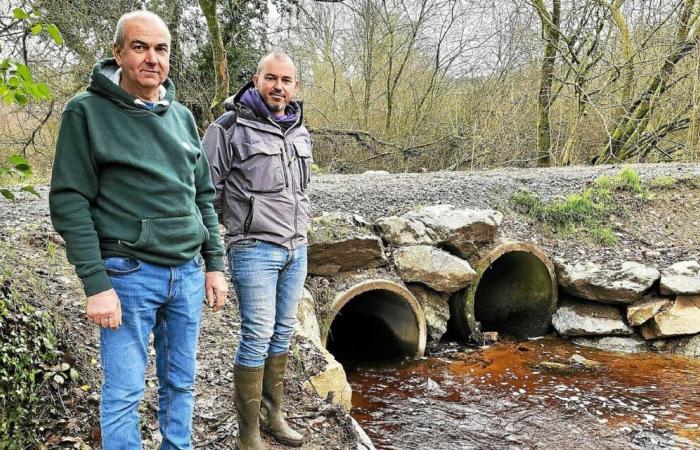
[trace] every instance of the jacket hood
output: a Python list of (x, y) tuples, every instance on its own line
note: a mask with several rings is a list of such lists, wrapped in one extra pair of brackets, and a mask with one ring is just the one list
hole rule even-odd
[[(225, 99), (223, 103), (226, 111), (236, 111), (245, 118), (249, 119), (253, 119), (267, 123), (267, 117), (261, 115), (241, 102), (241, 99), (247, 90), (255, 87), (253, 81), (250, 81), (240, 89), (236, 94)], [(289, 103), (291, 107), (299, 112), (299, 123), (303, 123), (303, 101), (293, 101)]]
[[(98, 62), (94, 66), (92, 71), (90, 83), (87, 90), (110, 100), (125, 108), (132, 108), (140, 110), (145, 110), (142, 101), (123, 89), (111, 79), (119, 69), (116, 59), (112, 58), (108, 58)], [(157, 103), (151, 111), (155, 113), (161, 113), (167, 110), (174, 100), (175, 96), (175, 88), (170, 78), (166, 78), (162, 85), (165, 90), (165, 94), (160, 102)]]

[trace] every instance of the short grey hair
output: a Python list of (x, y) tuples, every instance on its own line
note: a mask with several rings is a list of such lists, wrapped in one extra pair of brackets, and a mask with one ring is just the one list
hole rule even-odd
[(294, 66), (295, 72), (295, 76), (297, 70), (296, 65), (290, 57), (286, 54), (282, 52), (271, 52), (266, 55), (262, 58), (260, 60), (257, 66), (256, 72), (257, 76), (262, 74), (263, 67), (268, 60), (273, 59), (282, 60), (290, 63)]
[(124, 14), (120, 17), (117, 23), (114, 37), (113, 44), (120, 48), (123, 48), (125, 43), (125, 37), (124, 28), (126, 23), (130, 20), (136, 18), (146, 18), (151, 19), (159, 23), (168, 33), (168, 37), (170, 40), (170, 33), (167, 25), (161, 17), (151, 11), (143, 10), (136, 10)]

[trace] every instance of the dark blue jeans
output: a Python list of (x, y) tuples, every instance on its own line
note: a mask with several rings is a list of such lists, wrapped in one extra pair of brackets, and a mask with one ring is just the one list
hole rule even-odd
[(191, 449), (191, 426), (194, 401), (195, 361), (204, 295), (204, 276), (198, 258), (174, 267), (154, 265), (129, 257), (111, 257), (104, 260), (111, 282), (121, 302), (123, 325), (116, 330), (101, 328), (101, 359), (103, 374), (102, 396), (100, 408), (103, 450), (130, 450), (141, 449), (141, 440), (138, 407), (144, 393), (149, 337), (153, 331), (156, 354), (156, 370), (159, 383), (159, 423), (163, 440), (161, 449)]
[(228, 254), (232, 279), (238, 300), (241, 317), (241, 336), (235, 359), (236, 364), (251, 367), (263, 366), (267, 356), (288, 351), (296, 320), (296, 313), (307, 272), (307, 245), (290, 250), (282, 246), (258, 240), (245, 240), (230, 246)]

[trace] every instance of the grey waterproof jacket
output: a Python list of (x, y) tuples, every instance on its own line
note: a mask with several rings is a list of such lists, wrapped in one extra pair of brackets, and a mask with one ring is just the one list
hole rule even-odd
[(203, 139), (203, 145), (211, 168), (212, 180), (216, 190), (214, 205), (220, 221), (226, 228), (226, 247), (245, 239), (257, 239), (281, 245), (291, 249), (307, 243), (307, 228), (309, 213), (309, 199), (306, 191), (311, 177), (312, 149), (310, 134), (303, 124), (303, 112), (300, 104), (298, 122), (285, 132), (270, 118), (257, 116), (250, 108), (239, 102), (240, 96), (253, 84), (250, 83), (225, 104), (227, 111), (209, 126)]

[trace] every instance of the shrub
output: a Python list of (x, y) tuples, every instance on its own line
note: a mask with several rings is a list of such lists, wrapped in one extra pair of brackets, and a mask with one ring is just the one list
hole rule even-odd
[(29, 443), (34, 441), (39, 390), (44, 380), (44, 375), (57, 360), (55, 331), (52, 319), (47, 312), (35, 310), (13, 286), (12, 272), (6, 270), (0, 273), (0, 449), (14, 450), (26, 448)]

